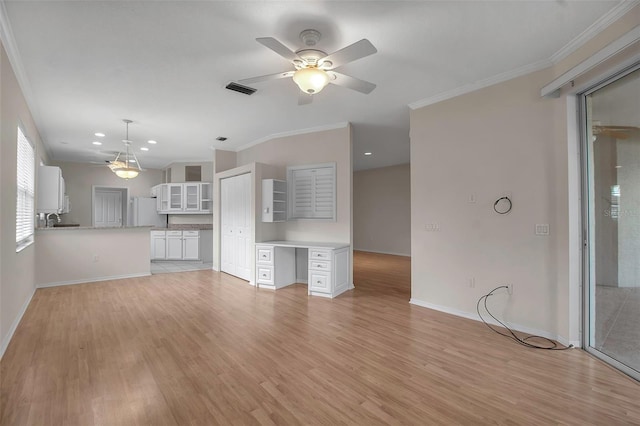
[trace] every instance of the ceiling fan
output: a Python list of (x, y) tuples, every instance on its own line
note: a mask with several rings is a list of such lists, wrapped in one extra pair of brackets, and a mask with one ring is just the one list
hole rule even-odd
[(368, 94), (376, 88), (375, 84), (334, 71), (343, 65), (378, 52), (370, 41), (363, 39), (328, 55), (324, 51), (314, 48), (321, 38), (321, 33), (313, 29), (306, 29), (300, 33), (300, 38), (305, 47), (294, 52), (274, 38), (270, 37), (257, 38), (256, 41), (288, 60), (294, 66), (294, 70), (239, 80), (240, 84), (251, 84), (259, 82), (291, 77), (301, 90), (298, 101), (300, 105), (311, 103), (313, 94), (318, 93), (329, 83), (345, 87), (362, 93)]
[(630, 133), (640, 130), (640, 128), (632, 126), (620, 126), (606, 125), (594, 124), (592, 127), (592, 131), (594, 136), (601, 135), (605, 136), (609, 136), (618, 139), (627, 139), (630, 137)]

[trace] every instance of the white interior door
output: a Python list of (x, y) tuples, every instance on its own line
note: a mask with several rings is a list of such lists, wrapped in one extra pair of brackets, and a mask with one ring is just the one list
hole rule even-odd
[(251, 240), (250, 236), (251, 224), (250, 208), (251, 204), (251, 174), (245, 174), (221, 180), (221, 228), (222, 232), (221, 251), (221, 267), (222, 271), (246, 280), (250, 280), (251, 270)]
[(101, 190), (95, 192), (94, 207), (94, 227), (118, 227), (122, 226), (122, 191), (115, 191)]

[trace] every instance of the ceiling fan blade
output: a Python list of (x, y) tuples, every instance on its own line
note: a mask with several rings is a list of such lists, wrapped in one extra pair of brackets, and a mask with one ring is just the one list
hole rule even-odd
[(304, 93), (306, 92), (299, 91), (298, 98), (298, 105), (306, 105), (312, 103), (314, 97), (310, 94)]
[(263, 37), (261, 38), (256, 38), (256, 41), (278, 54), (292, 63), (295, 60), (303, 61), (296, 53), (292, 51), (280, 42), (274, 38), (270, 37)]
[(375, 84), (359, 79), (343, 74), (332, 71), (329, 73), (335, 75), (336, 79), (330, 80), (330, 83), (345, 87), (365, 94), (369, 94), (372, 91), (377, 87)]
[(247, 84), (251, 84), (259, 82), (272, 80), (290, 77), (292, 77), (295, 71), (287, 71), (283, 72), (250, 78), (238, 80), (238, 83)]
[(319, 60), (321, 68), (323, 63), (331, 62), (331, 64), (322, 68), (327, 69), (334, 69), (353, 61), (368, 56), (377, 52), (377, 50), (370, 41), (366, 39), (361, 40), (335, 52)]

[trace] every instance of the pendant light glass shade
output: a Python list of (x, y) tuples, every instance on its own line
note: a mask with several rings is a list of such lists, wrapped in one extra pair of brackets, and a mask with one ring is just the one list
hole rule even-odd
[(316, 67), (308, 67), (306, 68), (302, 68), (296, 71), (293, 76), (293, 80), (304, 93), (313, 94), (320, 92), (329, 82), (329, 76), (325, 71)]
[(129, 168), (119, 168), (114, 170), (115, 174), (119, 177), (125, 179), (131, 179), (137, 177), (139, 173), (139, 170), (135, 168), (127, 167)]
[(131, 142), (128, 138), (128, 125), (133, 121), (125, 119), (123, 120), (126, 124), (126, 138), (124, 141), (126, 148), (126, 152), (123, 154), (119, 152), (114, 161), (112, 161), (109, 167), (118, 177), (125, 179), (132, 179), (138, 176), (138, 174), (142, 171), (136, 156), (135, 153), (130, 153), (129, 149)]

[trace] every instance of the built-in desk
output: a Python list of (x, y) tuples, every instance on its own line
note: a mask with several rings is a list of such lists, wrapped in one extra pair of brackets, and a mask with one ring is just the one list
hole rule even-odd
[(256, 244), (256, 282), (258, 287), (271, 289), (275, 290), (296, 283), (308, 283), (308, 294), (332, 298), (354, 287), (349, 283), (350, 259), (350, 245), (342, 243), (329, 243), (286, 241), (269, 241)]

